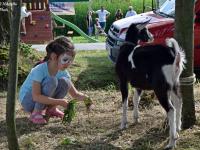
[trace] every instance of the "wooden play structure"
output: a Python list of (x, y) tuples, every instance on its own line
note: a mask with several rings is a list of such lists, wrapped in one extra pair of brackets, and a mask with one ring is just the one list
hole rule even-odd
[[(98, 40), (92, 38), (83, 32), (79, 27), (72, 23), (68, 21), (63, 19), (57, 15), (52, 12), (50, 12), (49, 5), (49, 1), (52, 2), (86, 2), (90, 0), (60, 0), (62, 1), (54, 0), (22, 0), (23, 3), (26, 3), (27, 9), (28, 11), (32, 12), (32, 17), (35, 22), (35, 24), (30, 26), (28, 18), (26, 18), (26, 26), (27, 34), (25, 35), (21, 35), (21, 41), (25, 43), (34, 44), (39, 44), (46, 43), (51, 40), (54, 39), (55, 35), (54, 29), (62, 29), (66, 26), (70, 27), (73, 30), (67, 31), (66, 36), (73, 37), (73, 35), (74, 31), (75, 31), (86, 39), (90, 42), (98, 42)], [(55, 20), (63, 24), (63, 26), (59, 26), (55, 25)]]
[(28, 11), (32, 12), (32, 16), (34, 21), (36, 22), (35, 25), (30, 25), (29, 22), (28, 18), (26, 18), (26, 27), (27, 33), (24, 37), (24, 35), (20, 35), (21, 38), (20, 38), (22, 42), (33, 44), (39, 44), (46, 43), (51, 40), (53, 39), (51, 17), (48, 5), (48, 0), (22, 0), (23, 3), (26, 3), (27, 9)]

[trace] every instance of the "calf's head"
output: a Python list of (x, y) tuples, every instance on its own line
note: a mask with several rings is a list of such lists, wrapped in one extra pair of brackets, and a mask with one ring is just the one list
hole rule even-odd
[(149, 22), (150, 20), (147, 21), (142, 23), (134, 23), (130, 25), (127, 31), (125, 41), (131, 42), (137, 45), (139, 41), (146, 42), (154, 41), (153, 40), (153, 36), (146, 27), (146, 26)]

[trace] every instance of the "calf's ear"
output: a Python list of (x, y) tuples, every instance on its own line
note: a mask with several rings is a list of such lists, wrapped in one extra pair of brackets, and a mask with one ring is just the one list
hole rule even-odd
[(150, 21), (152, 19), (149, 19), (146, 21), (136, 25), (136, 27), (140, 30), (141, 30), (146, 27), (146, 26)]

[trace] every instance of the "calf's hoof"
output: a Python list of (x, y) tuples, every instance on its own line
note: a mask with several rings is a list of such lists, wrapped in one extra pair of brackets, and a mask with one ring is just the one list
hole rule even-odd
[(128, 127), (127, 123), (122, 124), (120, 125), (120, 129), (126, 129)]
[(138, 124), (139, 123), (139, 119), (137, 118), (133, 118), (133, 124)]
[(172, 150), (173, 148), (174, 147), (167, 146), (163, 149), (166, 150)]

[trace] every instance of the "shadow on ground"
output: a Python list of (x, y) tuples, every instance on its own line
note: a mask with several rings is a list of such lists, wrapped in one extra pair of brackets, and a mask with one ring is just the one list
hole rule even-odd
[[(16, 118), (16, 122), (17, 136), (19, 137), (23, 135), (28, 134), (32, 132), (34, 132), (40, 130), (41, 130), (42, 127), (44, 127), (44, 125), (35, 125), (29, 121), (27, 117), (23, 117), (21, 118)], [(1, 140), (5, 138), (3, 137), (6, 137), (6, 129), (7, 131), (6, 124), (6, 120), (2, 120), (1, 122), (0, 120), (0, 143), (2, 142)]]
[(140, 133), (139, 128), (139, 130), (135, 130), (135, 126), (140, 126), (139, 124), (137, 125), (132, 125), (127, 128), (128, 129), (121, 130), (117, 130), (111, 133), (112, 134), (107, 134), (106, 137), (107, 139), (105, 140), (109, 143), (118, 139), (122, 136), (123, 136), (127, 133), (135, 132), (136, 133), (139, 135), (138, 138), (135, 139), (128, 137), (126, 142), (126, 140), (123, 142), (132, 143), (129, 149), (128, 147), (127, 150), (155, 150), (156, 146), (157, 148), (157, 150), (162, 150), (163, 148), (167, 143), (166, 144), (166, 140), (168, 137), (168, 130), (161, 130), (161, 128), (159, 127), (154, 127), (147, 129), (148, 130), (144, 132), (146, 133)]

